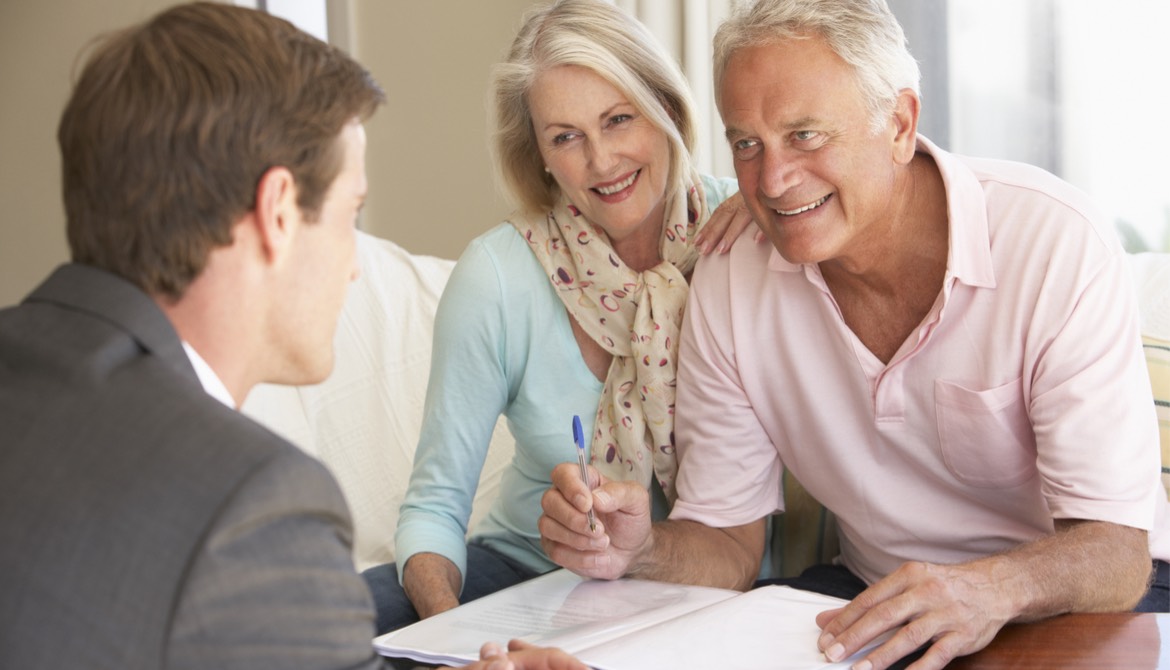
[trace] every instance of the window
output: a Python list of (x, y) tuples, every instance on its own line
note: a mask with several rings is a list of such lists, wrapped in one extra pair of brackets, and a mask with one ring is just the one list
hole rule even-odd
[(292, 23), (302, 30), (323, 41), (328, 41), (326, 0), (235, 0), (234, 4), (261, 10), (282, 18)]
[(1019, 160), (1039, 166), (1084, 189), (1116, 224), (1129, 251), (1170, 251), (1170, 78), (1163, 70), (1170, 61), (1170, 42), (1163, 34), (1170, 23), (1170, 4), (1156, 0), (954, 0), (935, 3), (893, 0), (891, 4), (907, 31), (909, 43), (923, 71), (923, 133), (955, 153)]

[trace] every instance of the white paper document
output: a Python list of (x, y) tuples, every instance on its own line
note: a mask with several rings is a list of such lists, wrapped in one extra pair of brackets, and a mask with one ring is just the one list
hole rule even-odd
[(828, 663), (815, 645), (820, 632), (815, 622), (816, 613), (843, 605), (845, 600), (773, 585), (746, 592), (635, 580), (587, 580), (561, 569), (451, 610), (373, 640), (376, 650), (383, 655), (439, 664), (464, 665), (478, 659), (478, 651), (484, 642), (517, 638), (543, 646), (560, 647), (598, 670), (629, 670), (655, 667), (769, 669), (847, 668), (858, 656), (836, 664)]

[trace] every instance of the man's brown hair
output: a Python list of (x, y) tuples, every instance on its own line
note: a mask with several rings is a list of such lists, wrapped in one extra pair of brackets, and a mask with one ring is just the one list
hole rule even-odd
[(355, 118), (365, 120), (385, 98), (368, 71), (342, 52), (310, 36), (281, 19), (257, 11), (225, 4), (196, 3), (174, 7), (142, 24), (107, 36), (95, 48), (77, 81), (58, 128), (68, 238), (74, 262), (96, 266), (127, 279), (148, 293), (178, 298), (203, 269), (213, 248), (231, 243), (231, 225), (252, 208), (259, 180), (270, 167), (282, 166), (290, 170), (298, 187), (298, 204), (310, 220), (315, 220), (327, 190), (340, 170), (342, 157), (337, 140), (344, 125)]

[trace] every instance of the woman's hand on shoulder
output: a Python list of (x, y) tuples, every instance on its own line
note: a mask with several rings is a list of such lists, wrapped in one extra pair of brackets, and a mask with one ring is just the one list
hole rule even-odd
[(750, 227), (754, 230), (753, 238), (757, 244), (763, 242), (767, 239), (762, 231), (754, 225), (752, 214), (747, 208), (740, 193), (736, 192), (721, 203), (712, 213), (709, 219), (697, 235), (695, 244), (700, 253), (705, 255), (714, 252), (720, 254), (726, 253), (743, 232)]

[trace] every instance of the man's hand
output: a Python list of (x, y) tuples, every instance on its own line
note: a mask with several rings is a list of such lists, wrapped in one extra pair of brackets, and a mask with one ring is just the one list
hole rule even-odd
[(861, 670), (881, 670), (928, 644), (927, 650), (907, 670), (937, 670), (953, 659), (983, 649), (1006, 623), (1031, 621), (1068, 612), (1128, 611), (1138, 602), (1147, 587), (1150, 560), (1146, 531), (1101, 521), (1055, 519), (1055, 534), (1021, 545), (1010, 551), (958, 565), (908, 563), (864, 591), (844, 608), (820, 613), (816, 623), (824, 630), (817, 644), (831, 662), (844, 659), (891, 630), (894, 634), (853, 666)]
[(882, 670), (930, 642), (930, 649), (909, 668), (916, 670), (943, 668), (951, 659), (977, 651), (986, 646), (1017, 611), (1009, 597), (1001, 591), (990, 575), (974, 566), (943, 566), (924, 563), (908, 563), (863, 592), (844, 608), (822, 612), (816, 622), (824, 630), (817, 644), (831, 662), (840, 661), (888, 631), (897, 629), (890, 639), (869, 653), (855, 668), (865, 668), (861, 663), (869, 662), (875, 670)]
[[(543, 514), (538, 523), (541, 534), (542, 547), (551, 560), (577, 574), (589, 578), (615, 579), (624, 576), (652, 543), (649, 493), (636, 482), (610, 482), (602, 478), (593, 467), (588, 467), (590, 486), (582, 482), (577, 464), (564, 462), (552, 471), (552, 486), (542, 497)], [(590, 531), (587, 513), (591, 508), (594, 512), (596, 524), (594, 531)]]
[(480, 650), (481, 660), (465, 667), (474, 670), (589, 670), (587, 666), (559, 649), (553, 648), (542, 648), (517, 640), (513, 640), (508, 643), (507, 653), (495, 643), (486, 643)]

